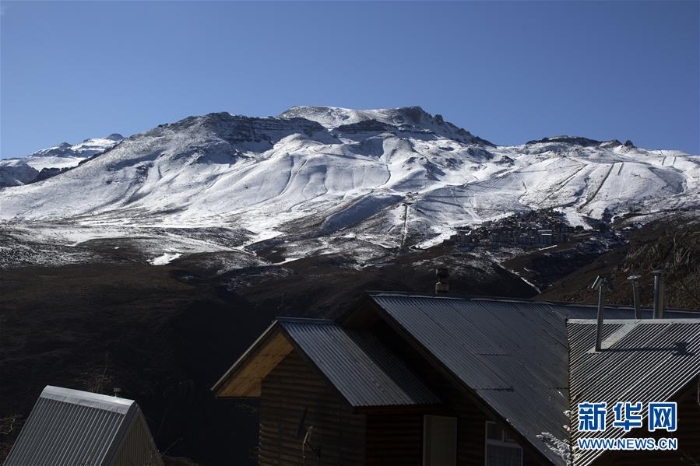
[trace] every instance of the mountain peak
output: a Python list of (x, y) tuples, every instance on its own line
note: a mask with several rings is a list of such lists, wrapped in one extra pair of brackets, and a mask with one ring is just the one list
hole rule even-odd
[(329, 129), (334, 129), (340, 126), (359, 123), (372, 120), (382, 123), (396, 126), (406, 124), (420, 125), (423, 121), (431, 121), (433, 117), (418, 106), (404, 107), (388, 109), (375, 109), (361, 110), (338, 107), (318, 106), (295, 106), (277, 116), (282, 119), (303, 118), (317, 122)]
[(379, 131), (395, 128), (401, 131), (416, 131), (420, 133), (430, 133), (467, 143), (473, 143), (494, 146), (490, 142), (474, 136), (464, 129), (444, 120), (440, 114), (432, 115), (419, 106), (400, 107), (396, 108), (359, 110), (337, 107), (313, 106), (296, 106), (280, 114), (278, 118), (283, 119), (302, 118), (316, 122), (327, 129), (351, 132)]

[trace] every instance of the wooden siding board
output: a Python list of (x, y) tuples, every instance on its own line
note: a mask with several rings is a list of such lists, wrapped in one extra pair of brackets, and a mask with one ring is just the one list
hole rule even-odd
[(226, 376), (226, 380), (217, 383), (218, 388), (215, 388), (219, 397), (260, 397), (261, 380), (270, 373), (292, 350), (292, 346), (283, 334), (278, 330), (267, 339), (262, 347), (252, 354), (234, 370)]
[[(308, 427), (313, 426), (310, 443), (321, 450), (321, 464), (354, 465), (363, 465), (365, 460), (365, 416), (352, 413), (350, 408), (344, 401), (301, 357), (297, 352), (293, 351), (273, 369), (262, 382), (259, 460), (261, 465), (296, 465), (303, 466), (302, 451), (303, 439)], [(311, 450), (306, 448), (306, 465), (318, 464)]]

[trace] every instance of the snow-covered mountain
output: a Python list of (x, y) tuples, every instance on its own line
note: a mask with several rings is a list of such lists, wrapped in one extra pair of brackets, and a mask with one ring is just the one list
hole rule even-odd
[(602, 142), (569, 136), (547, 138), (517, 146), (497, 146), (417, 107), (377, 110), (355, 110), (327, 107), (295, 107), (276, 117), (260, 118), (218, 113), (188, 118), (131, 136), (100, 155), (48, 180), (0, 190), (0, 222), (16, 224), (56, 222), (81, 226), (69, 234), (73, 242), (112, 235), (128, 236), (124, 229), (219, 227), (236, 231), (246, 239), (242, 242), (214, 241), (219, 248), (238, 247), (274, 237), (281, 241), (313, 241), (312, 249), (333, 249), (334, 242), (363, 240), (386, 248), (409, 244), (426, 245), (451, 233), (456, 226), (475, 224), (523, 210), (553, 208), (563, 211), (573, 224), (587, 216), (600, 218), (606, 208), (612, 215), (635, 211), (652, 213), (678, 209), (695, 210), (700, 206), (700, 157), (678, 151), (642, 149), (615, 141)]
[[(50, 148), (40, 150), (25, 157), (0, 160), (0, 188), (10, 186), (19, 186), (52, 176), (61, 170), (74, 167), (86, 159), (111, 149), (123, 139), (122, 135), (114, 133), (104, 138), (91, 138), (75, 145), (65, 142)], [(40, 177), (41, 170), (45, 170), (44, 175)]]
[(87, 139), (80, 143), (72, 145), (65, 142), (57, 146), (41, 150), (27, 156), (26, 160), (29, 165), (40, 170), (45, 167), (58, 168), (62, 168), (76, 166), (80, 161), (106, 151), (112, 148), (122, 140), (123, 136), (117, 133), (114, 133), (104, 138), (95, 138)]

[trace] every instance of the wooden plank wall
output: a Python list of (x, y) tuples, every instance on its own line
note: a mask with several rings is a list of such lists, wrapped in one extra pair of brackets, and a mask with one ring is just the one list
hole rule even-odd
[[(259, 465), (295, 465), (302, 466), (341, 465), (356, 466), (365, 465), (365, 416), (353, 413), (340, 396), (297, 352), (293, 351), (263, 380), (260, 412)], [(306, 458), (302, 454), (304, 434), (313, 426), (309, 444), (320, 451), (320, 459), (308, 447), (304, 449)]]

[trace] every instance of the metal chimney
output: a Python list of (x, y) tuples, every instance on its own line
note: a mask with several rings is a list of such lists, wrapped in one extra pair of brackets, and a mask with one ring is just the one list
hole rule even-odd
[(654, 304), (653, 313), (654, 319), (663, 319), (664, 317), (665, 304), (664, 285), (664, 277), (667, 273), (667, 271), (663, 269), (652, 270), (652, 274), (654, 275)]
[(595, 351), (599, 352), (601, 351), (604, 308), (604, 301), (605, 291), (609, 289), (609, 282), (607, 277), (602, 276), (598, 276), (590, 288), (594, 289), (598, 289), (599, 293), (598, 305), (597, 322), (596, 334)]
[(639, 293), (638, 284), (638, 279), (642, 277), (639, 275), (631, 275), (626, 279), (632, 283), (633, 296), (634, 308), (635, 320), (641, 320), (642, 318), (641, 314)]
[(436, 275), (438, 280), (435, 285), (435, 294), (444, 294), (449, 292), (449, 285), (448, 281), (449, 275), (448, 269), (444, 267), (439, 267), (441, 268), (436, 268)]

